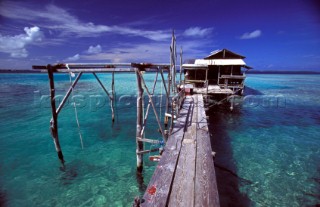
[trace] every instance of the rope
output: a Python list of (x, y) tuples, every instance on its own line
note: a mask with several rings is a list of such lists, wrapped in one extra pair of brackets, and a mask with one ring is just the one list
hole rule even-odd
[[(73, 98), (73, 103), (72, 104), (74, 107), (76, 122), (78, 127), (78, 131), (81, 144), (82, 149), (84, 149), (82, 135), (81, 133), (80, 126), (78, 118), (78, 114), (76, 104)], [(75, 77), (75, 74), (71, 72), (69, 72), (69, 78), (71, 86), (71, 91), (72, 97), (74, 97), (74, 90), (72, 86), (72, 77)], [(68, 65), (67, 63), (66, 65), (67, 69), (70, 70), (69, 66)]]

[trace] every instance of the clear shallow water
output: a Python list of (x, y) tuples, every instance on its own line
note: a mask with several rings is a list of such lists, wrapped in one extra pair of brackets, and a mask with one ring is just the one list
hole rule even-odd
[[(136, 176), (135, 136), (136, 122), (136, 89), (135, 74), (116, 74), (115, 84), (118, 101), (116, 107), (116, 122), (112, 124), (109, 103), (105, 95), (92, 75), (84, 75), (77, 86), (74, 95), (81, 95), (76, 103), (80, 104), (77, 108), (84, 145), (84, 149), (81, 148), (74, 111), (70, 101), (61, 112), (58, 120), (60, 141), (66, 162), (67, 168), (65, 172), (60, 170), (60, 166), (49, 131), (49, 122), (51, 115), (51, 109), (47, 97), (49, 93), (47, 75), (13, 74), (0, 74), (1, 85), (0, 94), (0, 115), (1, 119), (0, 128), (1, 135), (0, 144), (0, 180), (1, 204), (7, 206), (130, 206), (135, 196), (142, 195), (154, 170), (154, 164), (145, 159), (145, 164), (143, 176), (144, 180)], [(68, 75), (55, 75), (57, 95), (65, 93), (69, 84)], [(155, 133), (156, 127), (152, 115), (146, 132), (147, 136), (153, 134), (153, 138), (160, 138), (159, 134)], [(111, 80), (111, 74), (100, 75), (106, 86), (110, 90)], [(146, 75), (148, 86), (152, 84), (152, 75)], [(154, 146), (145, 145), (146, 150)]]
[[(130, 206), (135, 196), (142, 195), (154, 169), (154, 164), (145, 159), (144, 182), (136, 176), (135, 165), (136, 161), (135, 152), (136, 102), (135, 98), (136, 90), (135, 76), (131, 74), (116, 74), (115, 85), (117, 94), (116, 121), (112, 126), (110, 109), (101, 88), (89, 74), (82, 77), (74, 95), (82, 95), (78, 100), (81, 105), (78, 108), (81, 130), (84, 140), (84, 149), (81, 148), (73, 109), (70, 104), (62, 110), (59, 120), (59, 135), (68, 170), (64, 172), (59, 169), (59, 163), (49, 131), (49, 123), (51, 111), (46, 95), (48, 95), (48, 81), (46, 75), (0, 74), (0, 136), (0, 203), (7, 206)], [(249, 95), (232, 113), (222, 107), (210, 109), (210, 129), (213, 136), (213, 147), (217, 154), (216, 158), (220, 197), (223, 206), (312, 206), (320, 203), (319, 195), (320, 132), (320, 76), (308, 75), (249, 75), (246, 81)], [(57, 94), (64, 94), (69, 84), (68, 75), (56, 75)], [(156, 133), (157, 125), (152, 116), (146, 134), (146, 138), (161, 137)], [(100, 75), (110, 90), (110, 74)], [(146, 74), (147, 84), (152, 85), (152, 74)], [(160, 93), (159, 86), (156, 93)]]
[[(216, 157), (218, 180), (221, 194), (222, 206), (314, 206), (320, 203), (320, 110), (320, 75), (250, 75), (246, 80), (246, 85), (255, 90), (255, 95), (247, 96), (241, 105), (231, 113), (221, 107), (210, 110), (211, 133), (213, 134), (213, 148), (218, 152)], [(237, 177), (226, 170), (236, 173)], [(253, 91), (249, 89), (249, 93)]]

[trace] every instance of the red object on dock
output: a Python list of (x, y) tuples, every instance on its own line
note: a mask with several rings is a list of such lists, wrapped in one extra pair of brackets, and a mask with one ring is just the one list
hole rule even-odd
[(151, 161), (158, 162), (160, 161), (161, 155), (155, 155), (153, 156), (149, 156), (149, 160)]
[(155, 185), (152, 186), (147, 190), (150, 195), (154, 195), (156, 193), (157, 187), (156, 189)]

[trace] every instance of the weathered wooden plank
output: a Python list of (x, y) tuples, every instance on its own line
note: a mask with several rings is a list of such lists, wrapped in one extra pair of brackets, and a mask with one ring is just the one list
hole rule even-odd
[[(60, 64), (52, 65), (52, 67), (50, 67), (56, 70), (55, 72), (65, 72), (64, 70), (69, 68), (71, 72), (76, 72), (72, 70), (84, 70), (88, 69), (93, 72), (103, 71), (104, 72), (109, 72), (113, 71), (118, 72), (124, 71), (129, 69), (132, 72), (134, 72), (134, 68), (140, 68), (144, 70), (150, 71), (151, 70), (155, 70), (155, 71), (159, 69), (169, 70), (170, 65), (168, 64), (162, 64), (140, 63), (66, 63), (64, 64)], [(49, 68), (48, 66), (38, 65), (33, 65), (32, 68), (35, 69), (44, 69), (48, 70)], [(80, 72), (84, 72), (86, 71), (82, 71)]]
[(196, 167), (196, 132), (197, 112), (197, 108), (196, 106), (197, 100), (193, 95), (192, 97), (193, 103), (191, 109), (188, 119), (189, 124), (187, 128), (183, 139), (181, 153), (180, 153), (177, 167), (170, 196), (169, 205), (167, 206), (179, 206), (183, 207), (194, 206), (194, 200), (195, 196), (194, 186)]
[(198, 113), (197, 136), (197, 147), (196, 164), (196, 168), (195, 191), (197, 192), (195, 195), (195, 206), (204, 207), (208, 206), (209, 207), (214, 207), (219, 206), (219, 197), (217, 188), (216, 177), (214, 167), (214, 162), (211, 154), (212, 150), (210, 141), (210, 137), (208, 132), (208, 128), (202, 95), (198, 95), (198, 101), (197, 105)]
[[(174, 130), (166, 146), (166, 149), (149, 184), (147, 191), (144, 196), (144, 202), (140, 206), (212, 206), (214, 207), (219, 206), (219, 200), (213, 161), (211, 153), (212, 152), (206, 117), (202, 95), (187, 96), (181, 111), (181, 116), (177, 119)], [(184, 128), (184, 123), (187, 123)]]
[[(129, 72), (135, 72), (135, 68), (83, 68), (73, 69), (69, 68), (71, 69), (56, 69), (52, 72), (57, 73), (68, 73), (72, 72), (77, 73), (83, 72), (84, 73), (94, 73), (92, 72), (101, 73), (109, 73), (116, 72), (114, 73)], [(42, 68), (42, 66), (36, 66), (32, 69), (40, 69), (40, 72), (47, 72), (47, 70), (46, 68)], [(148, 69), (144, 69), (144, 71), (151, 72), (156, 72), (160, 70), (156, 69), (152, 69), (154, 68)], [(161, 68), (165, 70), (167, 69), (165, 68)]]
[(196, 135), (196, 123), (192, 123), (188, 130), (185, 134), (184, 138), (182, 142), (182, 147), (178, 162), (178, 163), (170, 196), (169, 203), (168, 207), (190, 207), (194, 205), (195, 192), (194, 189), (195, 174), (196, 146), (195, 133)]
[(172, 184), (173, 177), (175, 172), (178, 158), (181, 148), (181, 143), (184, 136), (184, 127), (186, 123), (186, 119), (189, 112), (189, 107), (192, 101), (191, 97), (187, 97), (182, 107), (180, 117), (176, 121), (173, 131), (166, 144), (165, 149), (159, 162), (143, 197), (143, 201), (140, 206), (147, 207), (152, 206), (158, 207), (162, 207), (166, 206), (168, 202), (168, 198)]

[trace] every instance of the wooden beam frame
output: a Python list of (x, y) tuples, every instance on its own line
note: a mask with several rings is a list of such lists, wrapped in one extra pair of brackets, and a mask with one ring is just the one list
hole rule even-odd
[(52, 65), (48, 65), (48, 71), (47, 69), (48, 74), (50, 90), (50, 99), (52, 115), (52, 118), (50, 122), (50, 129), (51, 135), (53, 139), (55, 146), (56, 151), (59, 159), (63, 167), (64, 167), (64, 162), (65, 164), (64, 158), (60, 144), (58, 134), (58, 114), (56, 109), (55, 96), (55, 91), (54, 80), (53, 71), (54, 69), (50, 66)]
[(75, 80), (70, 87), (63, 99), (59, 105), (56, 111), (57, 116), (58, 115), (63, 107), (65, 105), (66, 101), (70, 95), (72, 91), (76, 85), (82, 75), (82, 72), (80, 72), (77, 76)]
[(112, 87), (111, 85), (112, 91), (112, 97), (109, 93), (98, 77), (96, 74), (97, 73), (93, 73), (94, 76), (100, 85), (107, 95), (110, 101), (110, 106), (112, 114), (112, 122), (114, 122), (114, 107), (113, 103), (114, 99), (114, 72), (112, 72)]
[[(160, 149), (144, 150), (144, 142), (157, 143), (160, 141), (142, 138), (147, 122), (148, 115), (150, 110), (150, 106), (151, 106), (156, 117), (160, 132), (161, 132), (164, 142), (166, 142), (168, 136), (167, 131), (162, 128), (154, 103), (152, 99), (158, 79), (158, 75), (160, 71), (163, 87), (164, 85), (166, 96), (166, 111), (168, 111), (170, 100), (169, 98), (172, 85), (171, 81), (172, 81), (171, 73), (169, 64), (132, 63), (108, 64), (99, 64), (95, 63), (91, 64), (74, 64), (61, 64), (42, 66), (33, 66), (33, 69), (41, 70), (41, 72), (47, 72), (50, 83), (50, 97), (52, 113), (52, 117), (50, 121), (50, 130), (59, 159), (64, 167), (65, 162), (58, 136), (58, 116), (70, 95), (73, 89), (77, 84), (83, 73), (92, 73), (108, 97), (111, 103), (112, 117), (112, 121), (114, 121), (114, 108), (113, 108), (115, 99), (114, 74), (117, 72), (135, 72), (137, 81), (137, 118), (136, 141), (137, 171), (140, 172), (143, 170), (143, 154), (159, 150)], [(72, 73), (79, 73), (67, 92), (57, 109), (56, 107), (55, 98), (54, 77), (53, 73)], [(112, 90), (112, 94), (110, 94), (99, 78), (96, 73), (112, 73), (112, 81), (111, 86)], [(140, 71), (157, 72), (151, 92), (150, 92)], [(144, 89), (145, 87), (149, 100), (146, 114), (143, 118), (143, 97)], [(164, 77), (163, 72), (164, 70), (168, 71), (168, 88)]]
[[(137, 84), (137, 90), (138, 88), (137, 97), (137, 118), (136, 133), (136, 137), (140, 137), (142, 128), (143, 120), (143, 110), (142, 112), (143, 108), (143, 91), (141, 78), (139, 69), (137, 68), (135, 68)], [(140, 154), (139, 152), (144, 150), (143, 142), (136, 139), (136, 148), (137, 166), (137, 170), (138, 172), (142, 172), (143, 168), (143, 154)]]
[[(146, 111), (145, 116), (143, 120), (143, 127), (141, 131), (141, 136), (143, 136), (146, 125), (149, 112), (150, 106), (151, 105), (150, 100), (149, 100)], [(156, 85), (158, 76), (158, 71), (156, 74), (156, 78), (155, 78), (152, 90), (152, 97), (154, 94), (155, 89)]]
[(158, 115), (157, 110), (156, 112), (155, 106), (152, 99), (152, 96), (147, 86), (146, 85), (146, 84), (143, 77), (142, 76), (139, 70), (140, 69), (136, 69), (138, 70), (138, 74), (140, 77), (140, 79), (143, 85), (146, 90), (146, 92), (149, 98), (149, 102), (151, 105), (153, 109), (158, 125), (159, 129), (164, 141), (165, 141), (166, 143), (167, 139), (165, 135), (164, 130), (162, 128)]

